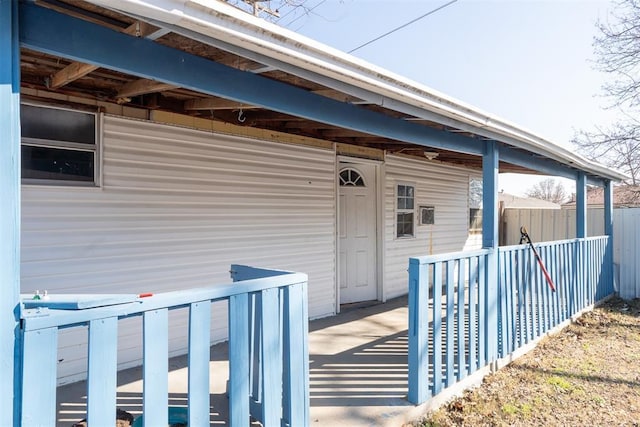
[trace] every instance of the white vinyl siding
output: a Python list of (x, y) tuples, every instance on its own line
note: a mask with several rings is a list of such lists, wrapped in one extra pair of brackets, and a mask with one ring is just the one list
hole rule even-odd
[[(309, 313), (311, 318), (335, 314), (335, 211), (335, 153), (331, 150), (274, 143), (128, 119), (105, 116), (103, 131), (103, 187), (97, 188), (22, 186), (22, 293), (46, 289), (50, 293), (127, 293), (158, 292), (230, 282), (229, 265), (235, 263), (298, 271), (309, 274)], [(67, 333), (61, 337), (59, 376), (61, 384), (81, 378), (86, 367), (78, 356), (85, 351), (84, 337)], [(120, 368), (140, 363), (140, 321), (133, 320), (120, 325)], [(181, 354), (186, 347), (186, 313), (171, 313), (179, 324), (170, 331), (170, 353)], [(212, 321), (212, 343), (226, 338), (226, 305), (217, 304)]]
[[(408, 293), (408, 280), (407, 271), (409, 257), (415, 256), (464, 250), (468, 237), (468, 188), (469, 172), (463, 169), (399, 156), (388, 155), (385, 162), (384, 195), (384, 245), (385, 249), (384, 266), (384, 297), (387, 299)], [(415, 221), (415, 238), (402, 239), (396, 238), (396, 186), (408, 182), (415, 184), (415, 206), (434, 206), (434, 225), (420, 225)]]

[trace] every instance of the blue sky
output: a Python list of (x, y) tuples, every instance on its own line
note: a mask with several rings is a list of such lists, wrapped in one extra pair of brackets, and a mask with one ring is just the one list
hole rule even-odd
[[(421, 83), (515, 123), (566, 148), (576, 129), (591, 129), (593, 125), (611, 122), (616, 113), (601, 109), (609, 102), (600, 96), (600, 87), (606, 77), (593, 69), (593, 37), (597, 34), (596, 21), (607, 17), (612, 5), (610, 1), (550, 0), (546, 1), (502, 0), (459, 0), (444, 9), (355, 52), (356, 56)], [(306, 6), (320, 5), (307, 15), (296, 17), (295, 12), (283, 17), (279, 23), (293, 30), (344, 51), (348, 51), (443, 4), (449, 0), (324, 0), (306, 0)], [(540, 179), (522, 180), (509, 177), (499, 184), (507, 192), (520, 194)]]

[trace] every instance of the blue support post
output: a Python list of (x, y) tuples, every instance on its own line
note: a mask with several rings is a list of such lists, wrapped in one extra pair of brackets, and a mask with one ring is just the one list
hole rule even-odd
[(486, 141), (483, 159), (483, 248), (492, 249), (487, 256), (485, 270), (485, 284), (486, 288), (485, 299), (485, 308), (486, 318), (484, 336), (486, 340), (486, 362), (492, 362), (497, 359), (498, 347), (498, 243), (498, 183), (499, 161), (499, 150), (496, 141)]
[(584, 172), (579, 172), (576, 182), (576, 238), (582, 238), (586, 237), (586, 230), (587, 222), (586, 215), (587, 211), (586, 190), (586, 176)]
[[(584, 172), (580, 171), (576, 181), (576, 237), (582, 239), (586, 238), (587, 216), (586, 183), (586, 176)], [(584, 307), (584, 303), (586, 291), (585, 273), (585, 247), (584, 242), (578, 242), (577, 248), (576, 265), (576, 275), (577, 273), (576, 288), (578, 301), (577, 310), (582, 310)]]
[(608, 238), (606, 245), (606, 251), (604, 269), (602, 276), (607, 284), (606, 291), (604, 296), (607, 296), (615, 291), (615, 273), (613, 251), (614, 238), (613, 227), (613, 187), (612, 182), (609, 180), (605, 182), (604, 193), (604, 230), (605, 234)]
[(18, 30), (18, 2), (11, 0), (0, 0), (0, 193), (1, 197), (0, 204), (0, 394), (0, 412), (6, 425), (19, 425), (21, 393), (21, 382), (19, 377), (21, 354), (19, 323), (20, 262), (20, 56)]

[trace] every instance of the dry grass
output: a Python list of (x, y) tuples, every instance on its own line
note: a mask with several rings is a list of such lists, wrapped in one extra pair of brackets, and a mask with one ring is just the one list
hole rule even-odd
[(537, 348), (496, 373), (486, 377), (482, 386), (465, 394), (418, 422), (413, 426), (588, 426), (640, 426), (640, 300), (628, 301), (614, 299), (584, 315), (557, 335), (544, 339)]

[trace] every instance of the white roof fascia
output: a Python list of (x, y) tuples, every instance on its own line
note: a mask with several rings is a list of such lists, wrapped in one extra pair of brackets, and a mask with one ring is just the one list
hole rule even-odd
[[(607, 179), (620, 180), (629, 178), (623, 174), (587, 159), (536, 135), (532, 132), (432, 89), (309, 38), (253, 16), (222, 1), (214, 0), (86, 0), (91, 3), (188, 30), (293, 66), (365, 90), (364, 94), (372, 94), (370, 101), (391, 109), (397, 103), (407, 104), (412, 115), (445, 124), (533, 152)], [(385, 98), (392, 102), (385, 104)]]

